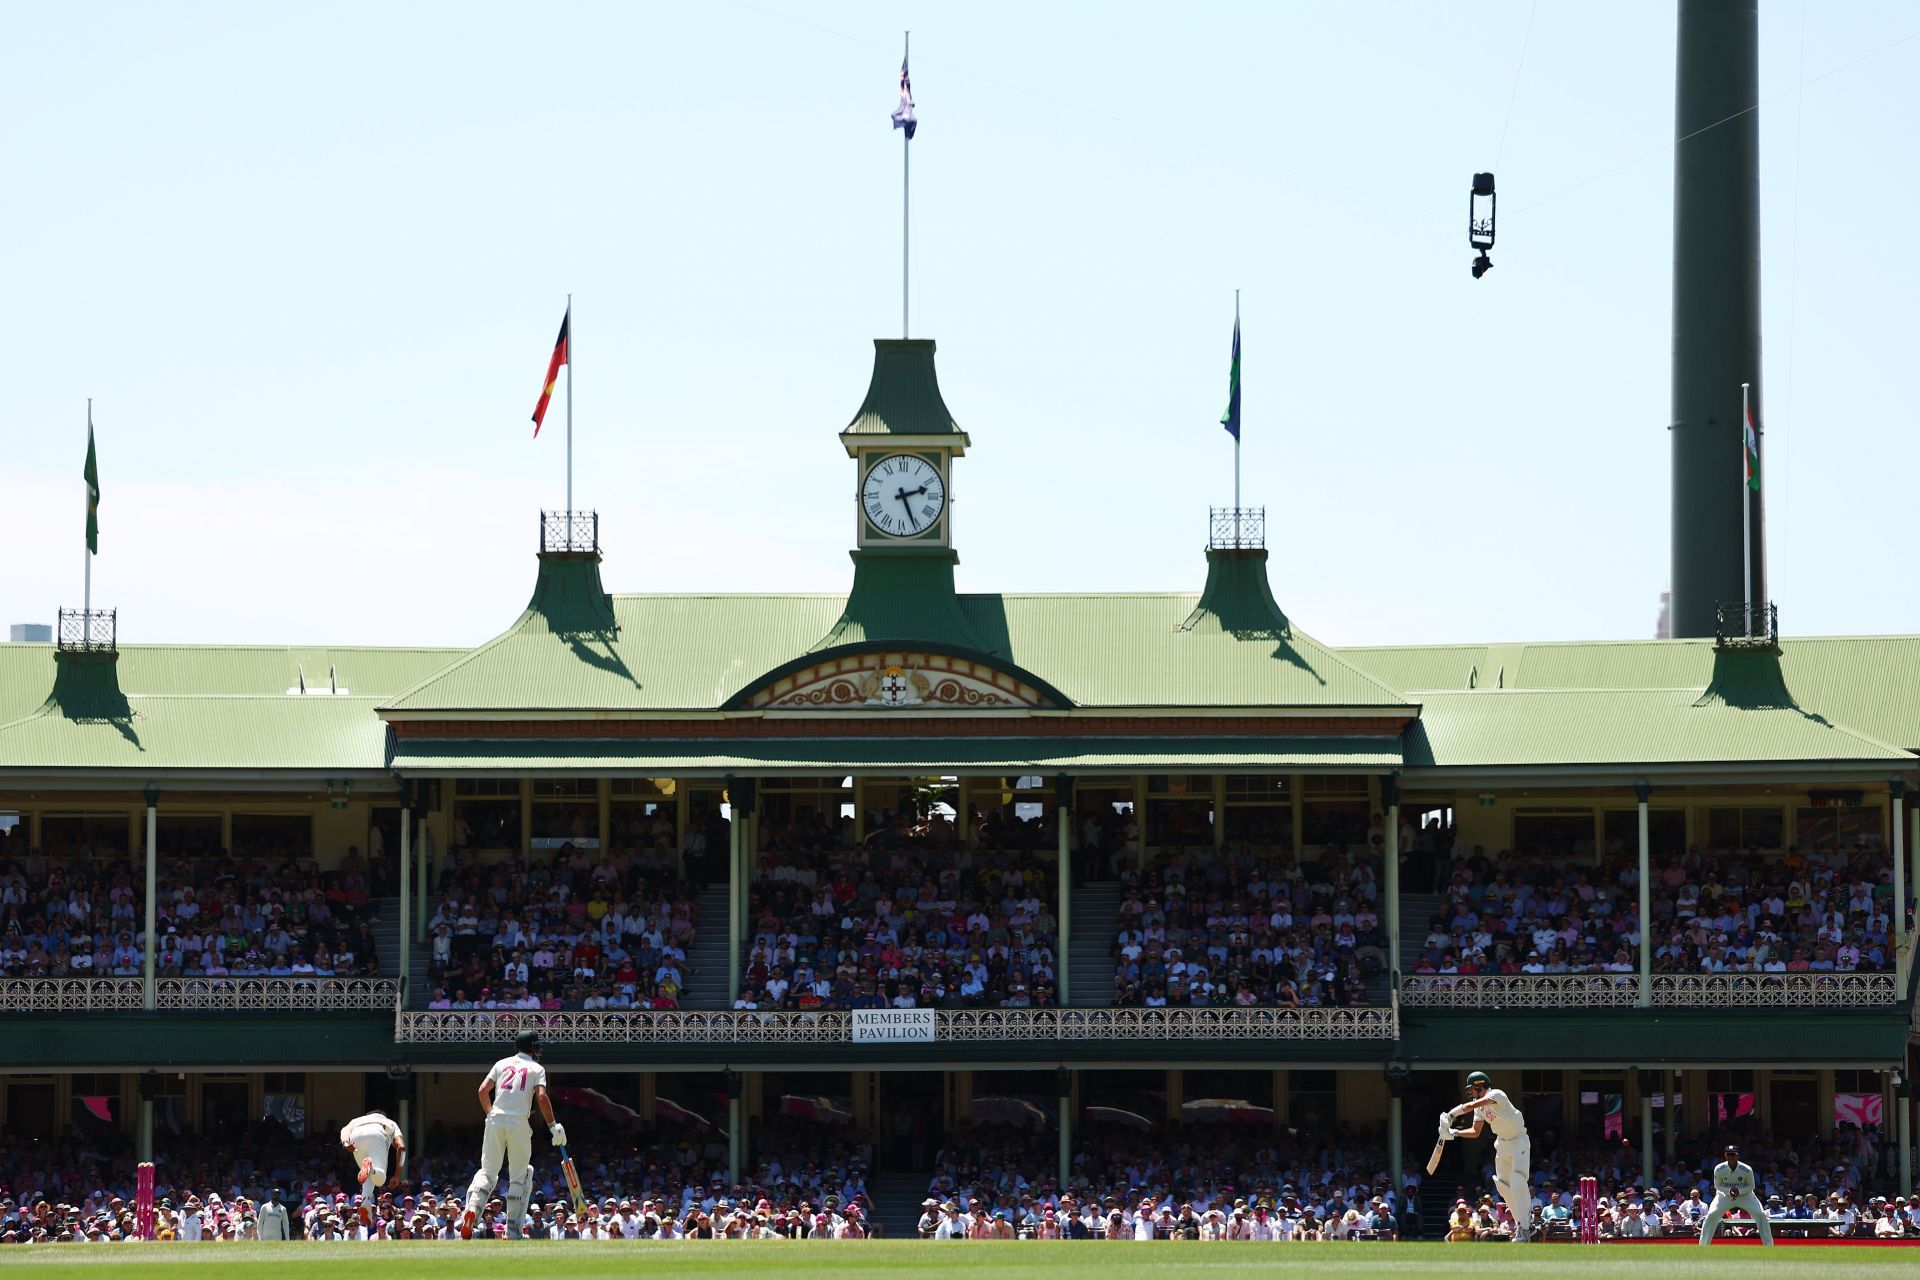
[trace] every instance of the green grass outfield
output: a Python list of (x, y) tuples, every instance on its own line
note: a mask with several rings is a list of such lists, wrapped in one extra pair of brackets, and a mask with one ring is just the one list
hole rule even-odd
[(1278, 1272), (1359, 1280), (1451, 1276), (1479, 1279), (1489, 1273), (1544, 1277), (1677, 1278), (1830, 1277), (1913, 1275), (1920, 1251), (1894, 1248), (1776, 1248), (1669, 1246), (1610, 1247), (1344, 1243), (1284, 1244), (1152, 1242), (923, 1242), (919, 1241), (773, 1242), (493, 1242), (75, 1245), (4, 1248), (0, 1269), (37, 1278), (119, 1275), (138, 1280), (531, 1280), (644, 1275), (840, 1280), (920, 1275), (958, 1280), (1064, 1280), (1116, 1280), (1125, 1276), (1266, 1277)]

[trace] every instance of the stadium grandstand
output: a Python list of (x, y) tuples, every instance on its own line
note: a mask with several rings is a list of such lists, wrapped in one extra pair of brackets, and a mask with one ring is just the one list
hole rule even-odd
[[(1527, 1111), (1542, 1214), (1590, 1175), (1634, 1214), (1681, 1223), (1720, 1136), (1743, 1138), (1769, 1196), (1910, 1196), (1914, 812), (1907, 806), (1920, 714), (1920, 637), (1802, 639), (1766, 633), (1623, 642), (1329, 649), (1295, 623), (1272, 590), (1260, 510), (1216, 510), (1188, 594), (991, 595), (957, 592), (951, 507), (918, 494), (911, 531), (856, 510), (851, 589), (835, 596), (609, 595), (592, 513), (543, 513), (530, 601), (498, 636), (467, 651), (118, 645), (111, 615), (66, 616), (55, 642), (0, 646), (0, 984), (11, 1027), (0, 1099), (7, 1208), (45, 1198), (109, 1219), (140, 1158), (154, 1159), (163, 1195), (250, 1202), (278, 1185), (320, 1235), (351, 1176), (327, 1134), (369, 1107), (398, 1118), (422, 1190), (457, 1191), (473, 1155), (472, 1084), (521, 1029), (537, 1026), (590, 1190), (693, 1234), (758, 1212), (783, 1231), (832, 1202), (899, 1236), (965, 1217), (972, 1233), (1266, 1231), (1439, 1235), (1490, 1186), (1486, 1152), (1462, 1141), (1425, 1174), (1428, 1117), (1459, 1099), (1463, 1071), (1484, 1067)], [(971, 443), (941, 399), (930, 340), (880, 340), (865, 401), (839, 437), (862, 493), (909, 465), (944, 490)], [(447, 1229), (417, 1204), (383, 1231)]]
[[(1001, 594), (958, 591), (954, 486), (974, 444), (941, 395), (932, 340), (876, 340), (866, 395), (836, 438), (850, 471), (851, 582), (830, 595), (611, 594), (600, 577), (603, 540), (647, 537), (568, 509), (529, 521), (530, 595), (501, 587), (497, 636), (455, 649), (123, 644), (112, 608), (61, 611), (51, 640), (0, 645), (0, 1240), (123, 1239), (157, 1206), (162, 1236), (450, 1237), (481, 1145), (475, 1086), (533, 1030), (586, 1197), (572, 1196), (541, 1124), (526, 1229), (543, 1236), (1315, 1239), (1698, 1238), (1730, 1142), (1779, 1235), (1920, 1237), (1914, 1183), (1920, 636), (1793, 636), (1768, 602), (1759, 489), (1730, 484), (1748, 386), (1758, 390), (1757, 12), (1750, 0), (1681, 4), (1675, 195), (1672, 638), (1330, 648), (1286, 610), (1286, 563), (1327, 547), (1270, 547), (1263, 508), (1196, 511), (1189, 591)], [(1434, 1119), (1474, 1091), (1525, 1117), (1532, 1176), (1515, 1190), (1485, 1137), (1435, 1142)], [(378, 1109), (405, 1137), (406, 1179), (362, 1210), (342, 1128)], [(541, 404), (571, 348), (563, 324)]]

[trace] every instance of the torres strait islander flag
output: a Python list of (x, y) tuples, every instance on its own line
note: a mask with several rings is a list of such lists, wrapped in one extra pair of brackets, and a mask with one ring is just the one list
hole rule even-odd
[(570, 305), (562, 323), (543, 383), (543, 388), (531, 416), (535, 426), (534, 435), (537, 438), (555, 386), (560, 368), (569, 362)]

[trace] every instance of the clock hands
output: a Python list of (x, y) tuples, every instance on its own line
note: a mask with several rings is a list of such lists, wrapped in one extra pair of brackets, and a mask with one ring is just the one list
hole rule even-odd
[(911, 496), (924, 495), (927, 491), (925, 484), (915, 489), (909, 490), (903, 487), (897, 490), (896, 497), (907, 510), (908, 526), (910, 530), (918, 530), (919, 524), (914, 518), (912, 505), (908, 500)]

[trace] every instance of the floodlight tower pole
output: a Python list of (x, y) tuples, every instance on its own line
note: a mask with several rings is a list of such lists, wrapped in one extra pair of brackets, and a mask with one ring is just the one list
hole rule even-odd
[[(1760, 349), (1758, 33), (1757, 0), (1679, 0), (1676, 76), (1671, 382), (1671, 634), (1676, 637), (1713, 636), (1718, 606), (1759, 605), (1768, 599), (1762, 495), (1739, 481), (1741, 385), (1750, 384), (1756, 424), (1764, 421)], [(1751, 522), (1751, 551), (1743, 549), (1743, 527)]]

